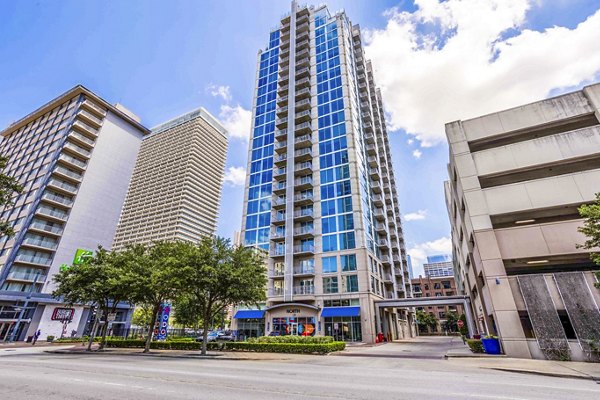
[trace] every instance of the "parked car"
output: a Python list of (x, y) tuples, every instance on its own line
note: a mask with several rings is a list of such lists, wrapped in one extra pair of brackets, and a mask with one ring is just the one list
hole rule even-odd
[(269, 333), (269, 336), (281, 336), (280, 332), (278, 331), (273, 331)]
[[(207, 336), (207, 342), (212, 342), (217, 340), (219, 335), (218, 336), (218, 332), (209, 332)], [(203, 337), (204, 336), (198, 336), (196, 339), (197, 342), (201, 342), (204, 340)]]
[(232, 331), (223, 331), (225, 332), (220, 332), (219, 331), (217, 340), (228, 341), (234, 341), (235, 339), (235, 337)]

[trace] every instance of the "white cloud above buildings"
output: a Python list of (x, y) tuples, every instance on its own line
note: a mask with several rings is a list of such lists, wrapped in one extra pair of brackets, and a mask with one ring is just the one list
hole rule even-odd
[(452, 243), (450, 237), (443, 237), (435, 240), (413, 245), (407, 251), (411, 258), (411, 262), (413, 267), (414, 275), (418, 276), (419, 274), (423, 275), (423, 270), (422, 266), (426, 261), (428, 256), (446, 254), (452, 254)]
[(556, 26), (539, 31), (530, 29), (527, 24), (527, 14), (543, 4), (536, 0), (416, 0), (417, 10), (411, 13), (394, 8), (386, 11), (384, 15), (388, 18), (385, 28), (365, 31), (367, 57), (373, 60), (376, 82), (381, 88), (386, 106), (390, 131), (402, 129), (417, 139), (423, 148), (445, 142), (444, 124), (459, 119), (465, 119), (534, 101), (594, 80), (600, 72), (600, 47), (597, 42), (600, 29), (600, 10), (572, 29)]
[(422, 151), (418, 149), (415, 149), (412, 153), (413, 157), (417, 158), (415, 159), (420, 159), (422, 155)]
[(227, 168), (224, 178), (224, 182), (232, 186), (242, 186), (245, 184), (246, 174), (246, 169), (243, 167), (232, 167)]
[(222, 124), (228, 131), (230, 138), (241, 139), (246, 141), (249, 140), (252, 114), (251, 110), (247, 110), (238, 104), (235, 106), (231, 106), (227, 104), (223, 104), (220, 108), (219, 117)]
[(403, 215), (403, 219), (406, 221), (410, 221), (423, 220), (426, 218), (428, 211), (426, 210), (419, 210), (416, 212), (408, 213)]
[(230, 87), (228, 86), (220, 85), (216, 85), (211, 83), (207, 86), (206, 91), (212, 95), (214, 97), (220, 97), (227, 102), (231, 101), (232, 100), (232, 96), (230, 92)]

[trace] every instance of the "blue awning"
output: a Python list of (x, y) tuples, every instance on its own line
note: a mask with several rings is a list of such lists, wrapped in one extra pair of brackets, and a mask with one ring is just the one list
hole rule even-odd
[(345, 307), (324, 307), (321, 316), (324, 317), (356, 317), (360, 316), (360, 306), (347, 306)]
[(264, 315), (265, 311), (263, 310), (238, 310), (235, 315), (234, 318), (239, 319), (259, 319), (264, 318)]

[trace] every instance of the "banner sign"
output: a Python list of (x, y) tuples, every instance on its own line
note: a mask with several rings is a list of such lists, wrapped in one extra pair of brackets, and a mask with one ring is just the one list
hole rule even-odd
[(168, 332), (168, 323), (170, 312), (171, 305), (167, 303), (163, 303), (159, 308), (158, 315), (154, 331), (154, 337), (158, 340), (166, 340)]
[(93, 257), (93, 251), (84, 249), (77, 249), (73, 261), (72, 265), (78, 265), (82, 264), (85, 260)]
[(66, 308), (56, 307), (53, 312), (52, 317), (51, 315), (51, 320), (64, 321), (68, 321), (72, 320), (75, 311), (74, 308)]

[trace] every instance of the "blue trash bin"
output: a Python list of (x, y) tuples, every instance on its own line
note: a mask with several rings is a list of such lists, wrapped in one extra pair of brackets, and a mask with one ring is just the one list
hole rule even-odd
[(495, 338), (482, 338), (481, 340), (485, 353), (489, 354), (493, 354), (496, 355), (501, 354), (501, 350), (500, 346), (499, 339)]

